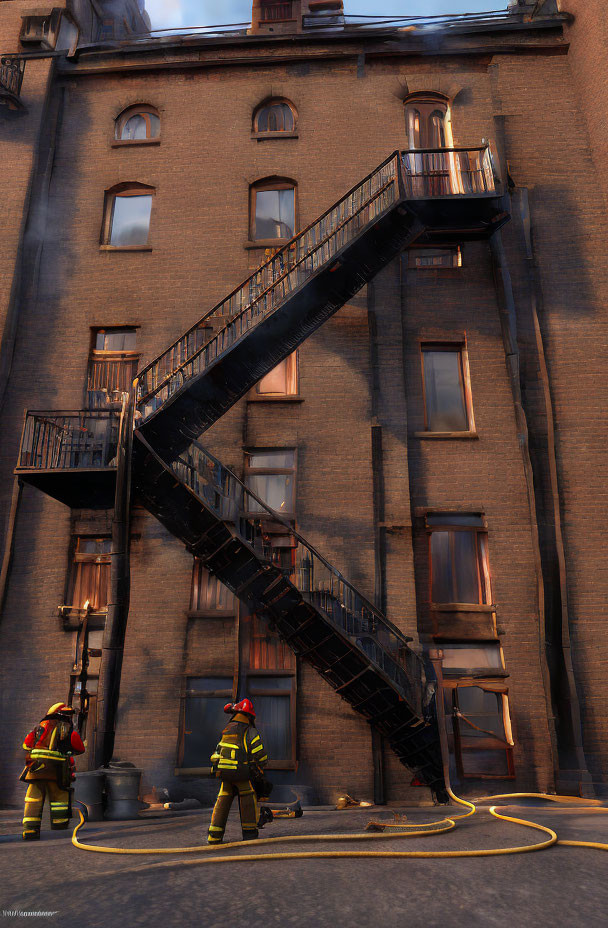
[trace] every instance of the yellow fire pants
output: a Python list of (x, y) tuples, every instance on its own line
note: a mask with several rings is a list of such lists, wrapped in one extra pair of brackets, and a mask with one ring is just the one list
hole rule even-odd
[(258, 838), (258, 830), (257, 825), (259, 813), (256, 795), (250, 781), (229, 782), (222, 780), (218, 796), (213, 811), (209, 831), (208, 844), (222, 843), (227, 820), (234, 797), (238, 796), (243, 841)]
[(30, 839), (39, 838), (45, 797), (48, 793), (50, 805), (51, 829), (68, 829), (70, 817), (70, 796), (68, 791), (60, 788), (56, 781), (41, 779), (29, 781), (26, 795), (23, 822), (23, 839)]

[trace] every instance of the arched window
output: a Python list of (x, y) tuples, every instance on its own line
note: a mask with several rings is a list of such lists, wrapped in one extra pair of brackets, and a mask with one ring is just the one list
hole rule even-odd
[(123, 142), (143, 142), (160, 139), (160, 119), (155, 107), (139, 104), (128, 108), (119, 115), (115, 122), (115, 140)]
[(153, 187), (132, 182), (120, 184), (106, 191), (105, 197), (104, 218), (102, 230), (102, 246), (109, 248), (133, 248), (138, 249), (147, 248), (153, 195), (155, 191)]
[(296, 127), (296, 116), (295, 109), (289, 101), (282, 99), (272, 99), (259, 106), (254, 113), (252, 130), (257, 135), (270, 135), (294, 132)]
[(417, 93), (407, 97), (405, 102), (406, 127), (408, 138), (408, 149), (427, 149), (451, 147), (451, 136), (448, 118), (448, 99), (438, 94), (430, 93)]
[(250, 240), (255, 241), (285, 241), (291, 239), (295, 233), (296, 206), (295, 201), (295, 183), (285, 178), (271, 177), (257, 182), (250, 187)]
[(448, 99), (440, 94), (432, 92), (419, 92), (410, 95), (404, 100), (408, 151), (404, 158), (409, 195), (413, 197), (442, 196), (462, 192), (459, 166), (451, 149), (453, 145), (449, 115)]

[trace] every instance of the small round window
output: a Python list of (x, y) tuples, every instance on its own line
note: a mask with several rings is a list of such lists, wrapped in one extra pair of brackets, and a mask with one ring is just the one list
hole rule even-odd
[(115, 139), (122, 141), (142, 141), (159, 138), (160, 134), (160, 119), (157, 112), (152, 107), (142, 106), (136, 106), (125, 110), (116, 121)]
[(278, 100), (279, 101), (270, 101), (264, 104), (255, 111), (253, 126), (254, 132), (263, 133), (294, 132), (295, 128), (295, 120), (294, 111), (291, 105), (287, 102)]

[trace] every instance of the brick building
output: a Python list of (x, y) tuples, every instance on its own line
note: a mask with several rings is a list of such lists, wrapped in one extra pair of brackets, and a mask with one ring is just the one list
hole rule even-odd
[(253, 2), (251, 28), (158, 37), (137, 3), (78, 0), (48, 8), (32, 0), (5, 0), (0, 6), (0, 140), (3, 205), (0, 386), (3, 562), (1, 580), (3, 802), (17, 801), (22, 736), (55, 700), (89, 693), (86, 765), (116, 758), (143, 768), (143, 794), (210, 797), (209, 758), (229, 699), (252, 696), (276, 780), (324, 802), (345, 790), (356, 796), (415, 802), (429, 799), (411, 778), (436, 788), (435, 684), (428, 656), (439, 654), (453, 783), (464, 794), (530, 789), (605, 794), (608, 777), (608, 698), (602, 672), (608, 657), (602, 612), (608, 584), (600, 532), (606, 501), (605, 410), (607, 124), (596, 102), (604, 78), (605, 22), (598, 2), (516, 3), (502, 14), (417, 23), (353, 24), (333, 1)]

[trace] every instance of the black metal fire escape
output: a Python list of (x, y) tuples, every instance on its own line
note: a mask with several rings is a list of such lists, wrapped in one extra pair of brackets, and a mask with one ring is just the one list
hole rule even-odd
[[(442, 795), (443, 781), (436, 717), (427, 703), (423, 661), (408, 645), (408, 639), (286, 522), (251, 492), (197, 441), (200, 435), (410, 243), (487, 238), (508, 219), (495, 185), (488, 148), (396, 152), (281, 250), (138, 375), (133, 448), (133, 483), (145, 506), (251, 609), (267, 615), (294, 652), (310, 663), (343, 698), (383, 734), (401, 761), (437, 794)], [(51, 414), (28, 413), (17, 474), (65, 502), (84, 498), (96, 472), (108, 476), (116, 441), (100, 443), (98, 423), (91, 432), (91, 451), (75, 438), (63, 414), (59, 436)], [(74, 465), (81, 476), (67, 485), (49, 475), (48, 458), (54, 456), (54, 473), (61, 472), (64, 446), (83, 459)], [(279, 561), (272, 538), (278, 531), (291, 554), (288, 565)], [(52, 436), (53, 448), (49, 453), (42, 430)], [(89, 427), (79, 419), (81, 433)]]

